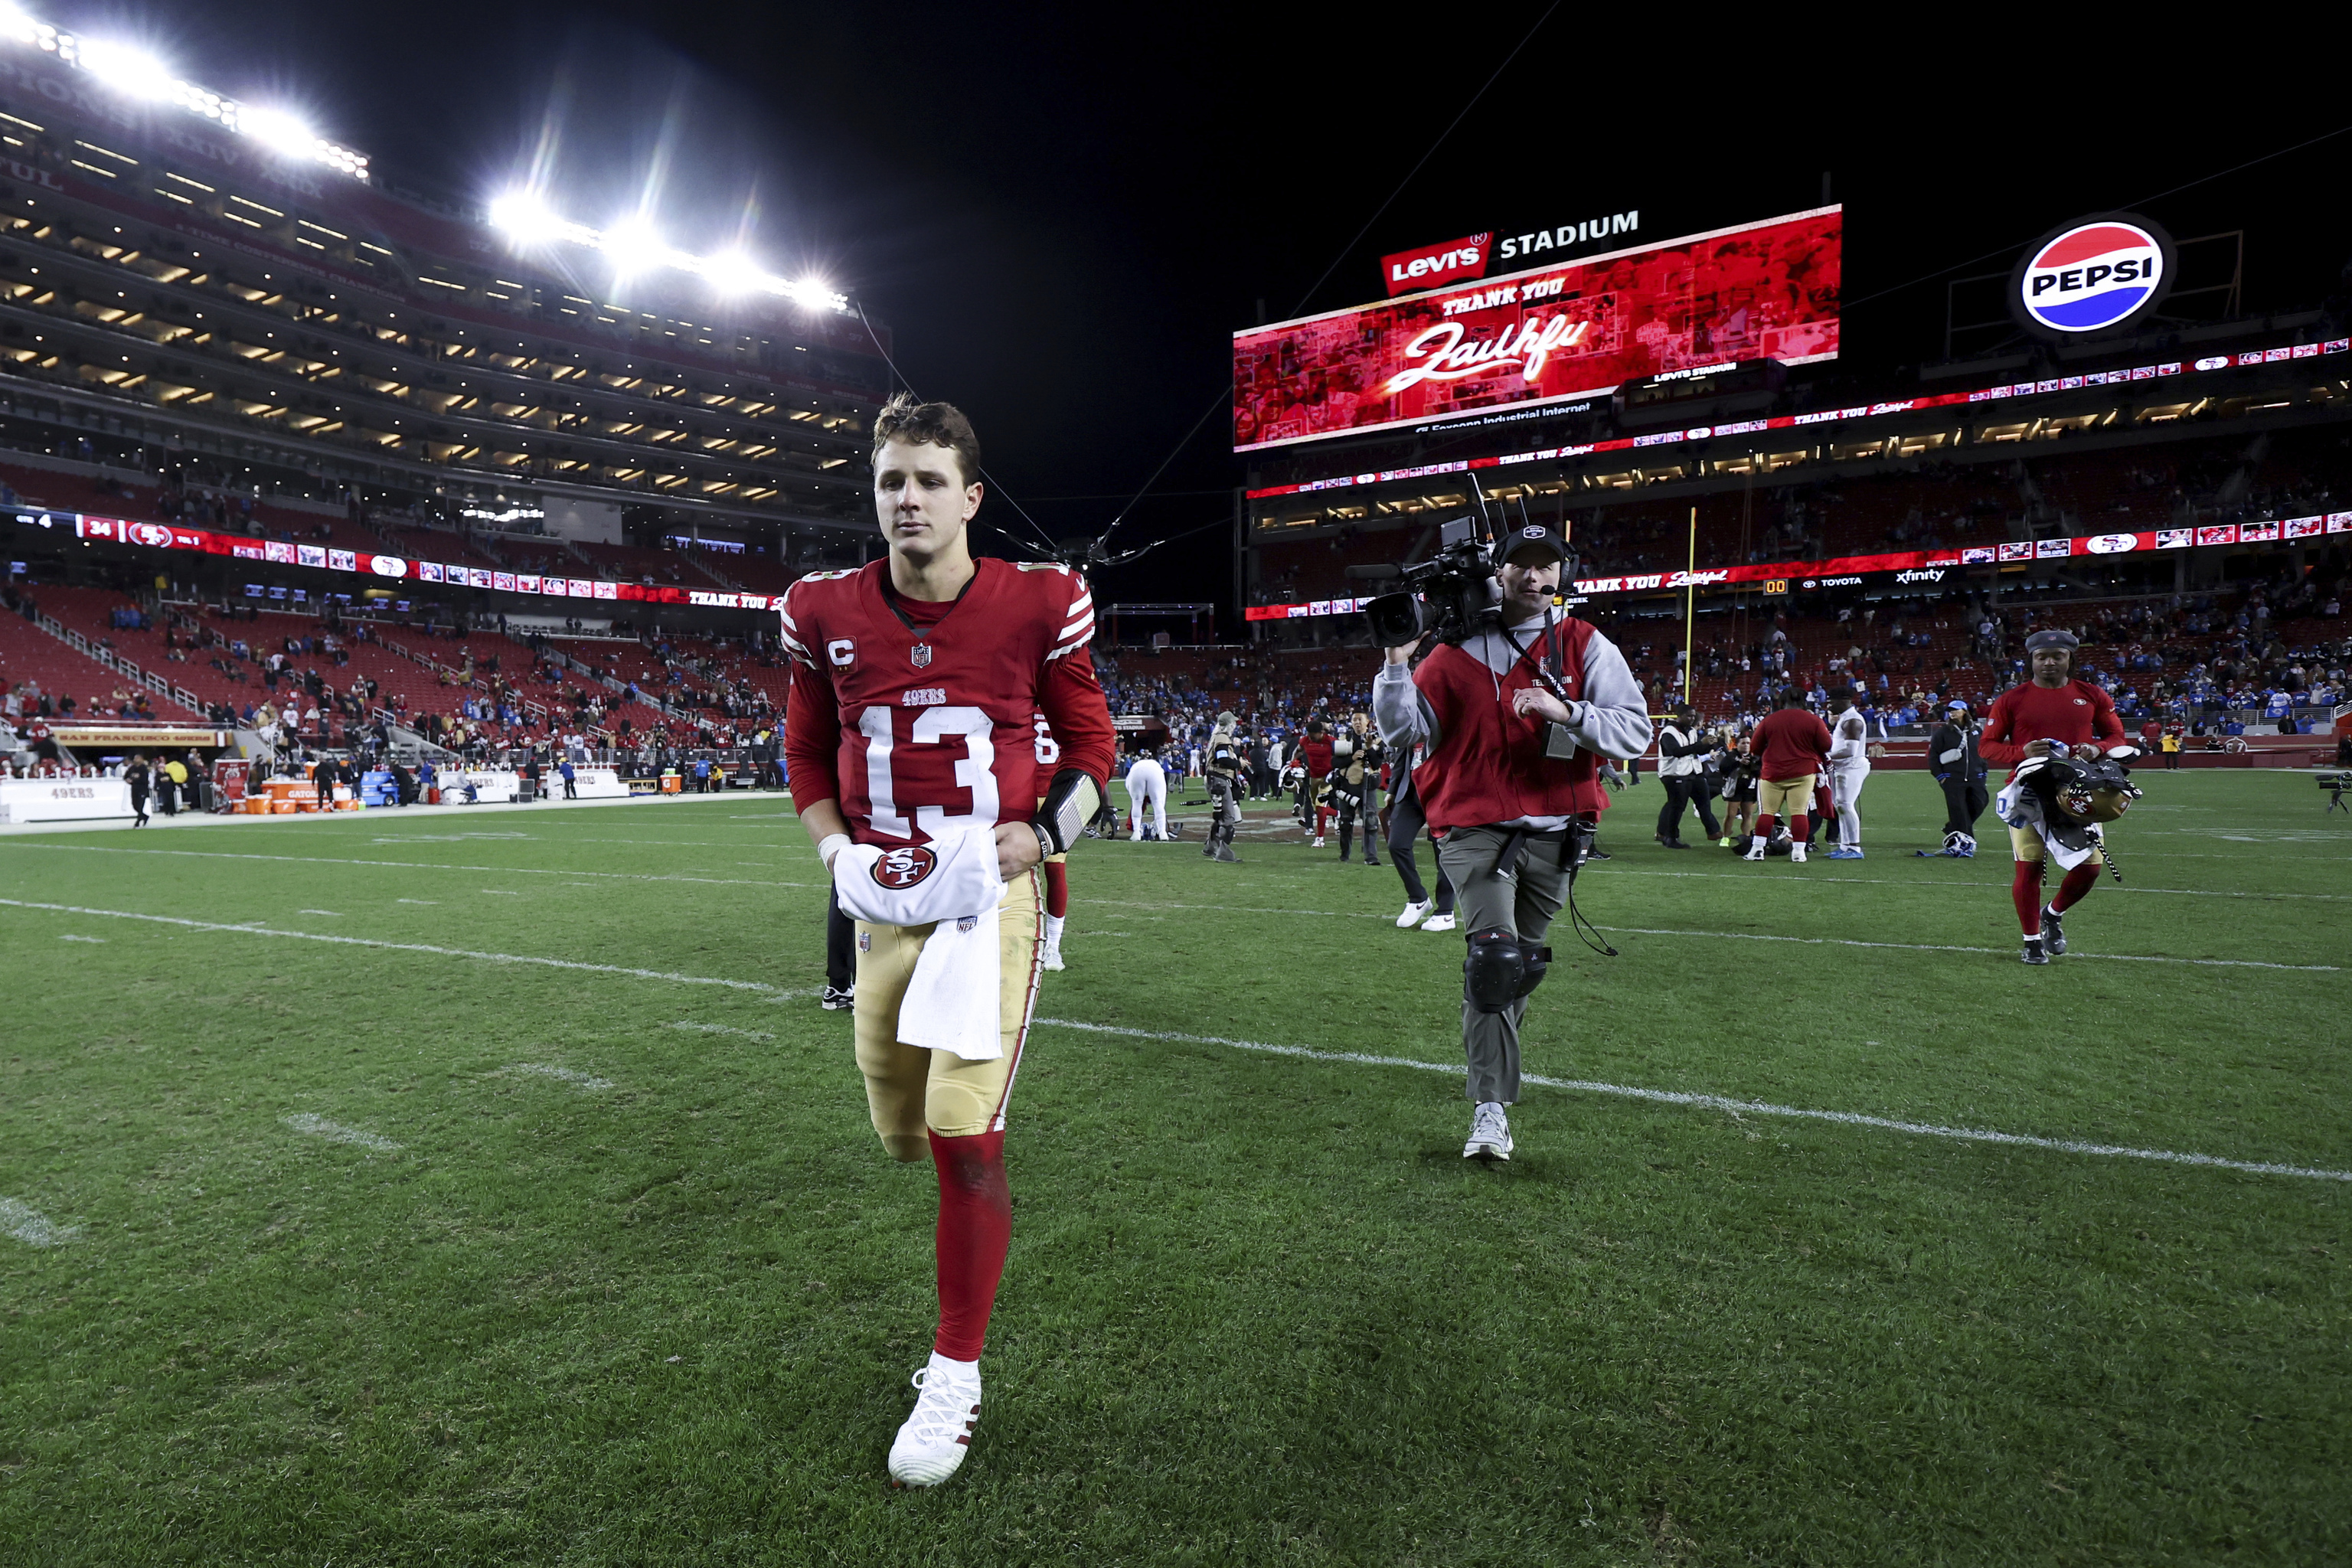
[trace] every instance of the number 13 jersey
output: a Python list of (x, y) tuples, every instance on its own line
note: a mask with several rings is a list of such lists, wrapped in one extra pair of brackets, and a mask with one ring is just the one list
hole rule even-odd
[[(796, 809), (823, 799), (837, 799), (856, 842), (884, 845), (923, 843), (950, 832), (1027, 819), (1059, 767), (1077, 767), (1103, 781), (1115, 755), (1114, 729), (1087, 648), (1095, 626), (1088, 585), (1079, 574), (1058, 563), (1025, 564), (982, 557), (962, 595), (947, 605), (910, 600), (889, 590), (887, 561), (802, 578), (787, 592), (780, 613), (782, 639), (793, 664), (784, 743)], [(1042, 764), (1036, 718), (1043, 713), (1061, 748), (1058, 763)]]

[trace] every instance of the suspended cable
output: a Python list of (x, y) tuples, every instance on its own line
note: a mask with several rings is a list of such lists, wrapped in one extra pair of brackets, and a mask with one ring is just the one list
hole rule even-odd
[[(1300, 298), (1286, 315), (1294, 317), (1300, 313), (1315, 294), (1349, 256), (1363, 238), (1559, 8), (1559, 0), (1553, 0), (1445, 127)], [(1098, 552), (1165, 470), (1198, 434), (1208, 419), (1229, 403), (1234, 390), (1229, 377), (1224, 386), (1094, 543)]]
[[(1001, 483), (982, 467), (980, 471), (982, 479), (1019, 515), (1041, 542), (1046, 559), (1058, 559), (1062, 552), (1061, 546), (1030, 515)], [(853, 305), (872, 342), (896, 380), (910, 393), (919, 397), (914, 391), (911, 383), (898, 368), (867, 318), (862, 303), (854, 301)], [(1009, 531), (999, 529), (999, 532), (1009, 541), (1015, 538)]]
[[(2346, 125), (2300, 142), (2268, 153), (2238, 164), (2122, 205), (2121, 210), (2134, 210), (2180, 193), (2351, 132), (2352, 125)], [(1843, 303), (1841, 309), (1846, 311), (1936, 279), (1952, 271), (2016, 251), (2035, 237), (2027, 237)]]

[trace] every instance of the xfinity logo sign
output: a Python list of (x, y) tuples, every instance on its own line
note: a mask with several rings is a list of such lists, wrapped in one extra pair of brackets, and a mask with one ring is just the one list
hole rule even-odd
[(1898, 573), (1895, 581), (1905, 584), (1922, 582), (1933, 583), (1939, 582), (1947, 573), (1940, 568), (1907, 570)]

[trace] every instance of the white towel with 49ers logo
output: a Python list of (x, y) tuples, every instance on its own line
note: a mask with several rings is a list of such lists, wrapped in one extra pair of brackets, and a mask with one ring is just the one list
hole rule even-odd
[(935, 927), (925, 941), (898, 1014), (898, 1039), (917, 1048), (945, 1049), (966, 1060), (990, 1060), (1002, 1056), (1000, 907), (1004, 896), (992, 829), (975, 827), (925, 845), (896, 847), (853, 844), (836, 854), (833, 868), (836, 896), (845, 912), (873, 924)]

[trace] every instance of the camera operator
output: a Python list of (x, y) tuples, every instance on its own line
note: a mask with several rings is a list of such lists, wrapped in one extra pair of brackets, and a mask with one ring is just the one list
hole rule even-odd
[(1414, 669), (1407, 668), (1419, 642), (1389, 647), (1372, 694), (1380, 733), (1394, 752), (1425, 749), (1412, 783), (1439, 841), (1439, 867), (1454, 883), (1467, 939), (1463, 1016), (1468, 1097), (1475, 1109), (1464, 1156), (1507, 1161), (1514, 1148), (1506, 1112), (1519, 1089), (1519, 1031), (1528, 995), (1544, 976), (1549, 952), (1542, 939), (1563, 904), (1591, 835), (1590, 821), (1609, 805), (1598, 776), (1600, 758), (1627, 759), (1644, 752), (1653, 735), (1643, 695), (1618, 649), (1588, 622), (1559, 615), (1551, 605), (1568, 551), (1556, 529), (1532, 521), (1506, 532), (1487, 561), (1500, 596), (1499, 611), (1441, 641)]

